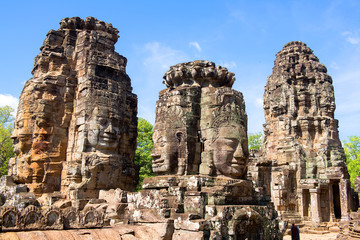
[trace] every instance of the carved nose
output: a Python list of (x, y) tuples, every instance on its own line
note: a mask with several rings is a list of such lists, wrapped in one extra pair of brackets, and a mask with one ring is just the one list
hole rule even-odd
[(15, 129), (11, 135), (11, 139), (15, 140), (17, 137), (18, 133), (19, 132)]
[(162, 156), (154, 151), (152, 151), (151, 156), (153, 158), (155, 158), (160, 156)]
[(154, 149), (156, 148), (153, 148), (150, 156), (153, 158), (156, 158), (161, 156), (161, 154), (157, 153), (159, 152)]
[(105, 130), (106, 133), (114, 133), (114, 129), (111, 122), (110, 121), (106, 129)]
[(241, 143), (239, 143), (234, 153), (234, 158), (242, 158), (246, 157), (244, 155), (243, 147), (242, 149)]

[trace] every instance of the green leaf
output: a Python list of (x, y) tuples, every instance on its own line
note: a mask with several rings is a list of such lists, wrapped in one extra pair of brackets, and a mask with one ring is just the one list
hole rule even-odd
[(354, 188), (354, 181), (357, 176), (359, 176), (360, 166), (360, 138), (357, 136), (350, 136), (349, 138), (348, 136), (348, 141), (344, 140), (343, 145), (346, 157), (346, 161), (348, 170), (350, 177), (351, 184)]
[(262, 134), (261, 132), (257, 133), (250, 133), (248, 136), (248, 142), (249, 150), (252, 149), (259, 150), (261, 146), (261, 142)]
[(145, 178), (154, 176), (152, 169), (152, 159), (151, 154), (153, 147), (153, 142), (152, 138), (153, 132), (153, 126), (148, 122), (144, 119), (140, 118), (139, 117), (138, 124), (137, 149), (135, 153), (135, 164), (139, 170), (139, 182), (136, 190), (142, 189), (142, 183)]
[(0, 176), (5, 175), (7, 174), (8, 168), (8, 160), (16, 155), (13, 151), (13, 145), (12, 141), (11, 136), (13, 129), (13, 121), (14, 119), (12, 115), (11, 115), (14, 110), (11, 107), (7, 106), (3, 106), (5, 107), (0, 107)]

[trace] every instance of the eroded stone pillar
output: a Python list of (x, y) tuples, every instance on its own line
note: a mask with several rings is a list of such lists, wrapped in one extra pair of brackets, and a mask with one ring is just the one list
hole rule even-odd
[(309, 192), (310, 192), (311, 208), (311, 214), (312, 220), (314, 224), (318, 224), (321, 222), (320, 207), (320, 194), (319, 196), (320, 189), (310, 189)]
[(333, 221), (337, 218), (335, 218), (334, 207), (334, 202), (333, 189), (333, 185), (331, 182), (329, 185), (329, 200), (330, 216), (330, 221), (334, 222)]
[(303, 189), (297, 189), (297, 201), (298, 211), (301, 217), (305, 216), (304, 215), (304, 202)]
[(341, 207), (341, 221), (347, 221), (349, 218), (349, 198), (349, 194), (348, 190), (350, 187), (350, 183), (349, 179), (341, 179), (339, 184)]

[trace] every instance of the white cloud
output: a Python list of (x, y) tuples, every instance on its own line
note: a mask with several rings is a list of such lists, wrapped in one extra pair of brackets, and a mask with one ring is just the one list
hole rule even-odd
[(337, 64), (338, 63), (334, 61), (332, 62), (331, 62), (330, 66), (332, 69), (339, 70), (340, 68), (341, 67)]
[(13, 96), (9, 94), (0, 94), (0, 107), (2, 107), (6, 105), (10, 106), (11, 107), (16, 110), (18, 105), (18, 99)]
[[(357, 85), (359, 84), (360, 74), (360, 70), (358, 69), (353, 68), (349, 70), (347, 69), (346, 69), (334, 75), (333, 78), (334, 78), (336, 82), (335, 83), (340, 82), (338, 83), (347, 84)], [(357, 89), (352, 88), (348, 88), (351, 90), (356, 90), (357, 92)]]
[(255, 102), (255, 106), (258, 108), (263, 108), (263, 99), (260, 98), (256, 98)]
[(167, 87), (162, 83), (164, 73), (169, 70), (170, 66), (189, 61), (189, 56), (183, 51), (175, 49), (170, 46), (160, 42), (152, 41), (138, 47), (138, 61), (142, 62), (143, 67), (139, 67), (136, 62), (129, 63), (128, 68), (128, 73), (132, 80), (133, 92), (138, 95), (138, 116), (143, 118), (153, 124), (155, 120), (155, 110), (156, 102), (158, 99), (158, 92)]
[(340, 33), (344, 36), (347, 36), (353, 34), (349, 31), (347, 31)]
[(237, 66), (236, 62), (232, 61), (228, 62), (220, 62), (220, 63), (219, 65), (223, 67), (225, 67), (229, 69), (231, 72), (231, 69), (238, 67)]
[(201, 52), (201, 50), (202, 50), (198, 42), (194, 41), (196, 42), (190, 42), (189, 45), (194, 47), (199, 51), (197, 52)]
[(360, 43), (360, 38), (352, 37), (348, 37), (346, 40), (350, 43), (355, 45)]
[(147, 43), (145, 46), (145, 51), (148, 52), (148, 56), (144, 61), (144, 65), (148, 67), (153, 66), (158, 66), (156, 67), (160, 69), (158, 70), (164, 71), (168, 70), (170, 66), (178, 63), (183, 62), (187, 59), (187, 57), (184, 53), (180, 51), (167, 46), (165, 46), (158, 42), (150, 42), (152, 43)]
[(345, 36), (346, 36), (346, 41), (350, 43), (355, 45), (360, 44), (360, 38), (356, 36), (358, 36), (358, 34), (348, 31), (345, 32), (343, 32), (342, 35)]

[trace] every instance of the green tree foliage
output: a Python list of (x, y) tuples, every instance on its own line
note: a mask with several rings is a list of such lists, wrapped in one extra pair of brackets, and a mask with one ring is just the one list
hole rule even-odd
[(139, 118), (138, 122), (138, 126), (137, 147), (135, 155), (135, 163), (139, 170), (139, 183), (136, 189), (140, 191), (142, 184), (143, 180), (148, 177), (154, 176), (152, 169), (152, 161), (151, 152), (153, 148), (153, 142), (152, 138), (153, 132), (153, 126), (148, 122), (145, 119)]
[(3, 106), (5, 107), (0, 107), (0, 176), (7, 174), (8, 166), (8, 160), (15, 155), (13, 151), (13, 145), (12, 143), (11, 134), (13, 130), (13, 123), (14, 117), (10, 114), (14, 111), (12, 108), (8, 106)]
[(360, 167), (360, 137), (356, 136), (350, 136), (349, 138), (348, 136), (348, 141), (343, 141), (343, 145), (347, 160), (346, 159), (348, 171), (350, 175), (350, 180), (353, 187), (355, 178), (359, 175)]
[(251, 134), (253, 133), (248, 134), (248, 142), (249, 150), (252, 149), (259, 150), (261, 145), (261, 143), (262, 133), (260, 132), (258, 133)]

